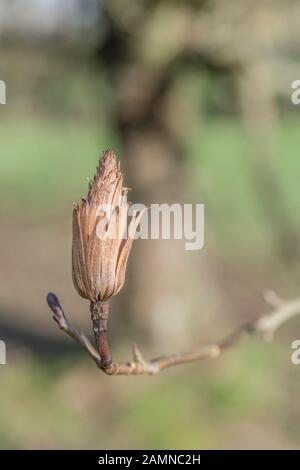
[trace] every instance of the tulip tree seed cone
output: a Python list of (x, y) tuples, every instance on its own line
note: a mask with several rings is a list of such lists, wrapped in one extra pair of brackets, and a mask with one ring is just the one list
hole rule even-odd
[(89, 186), (87, 197), (74, 205), (73, 214), (72, 270), (72, 274), (74, 285), (79, 295), (93, 302), (103, 302), (118, 293), (124, 284), (127, 263), (135, 232), (140, 221), (142, 213), (134, 214), (127, 229), (127, 223), (129, 203), (127, 201), (127, 193), (128, 189), (123, 187), (123, 177), (114, 152), (110, 150), (104, 151), (95, 175)]

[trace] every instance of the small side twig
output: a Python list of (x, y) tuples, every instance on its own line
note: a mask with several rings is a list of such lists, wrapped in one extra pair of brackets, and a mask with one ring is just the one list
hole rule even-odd
[[(247, 323), (241, 326), (233, 333), (218, 343), (203, 346), (192, 351), (184, 353), (158, 357), (148, 361), (144, 359), (136, 344), (132, 346), (133, 360), (126, 363), (119, 363), (114, 360), (109, 351), (107, 339), (106, 323), (101, 322), (101, 328), (99, 323), (97, 323), (97, 311), (93, 319), (94, 324), (94, 329), (99, 353), (82, 332), (77, 331), (67, 319), (57, 297), (53, 293), (48, 294), (47, 301), (49, 306), (54, 313), (53, 318), (57, 323), (60, 329), (64, 331), (83, 347), (92, 358), (100, 369), (109, 375), (151, 375), (156, 374), (160, 371), (177, 365), (191, 363), (199, 360), (208, 359), (214, 359), (218, 357), (227, 349), (238, 343), (243, 336), (256, 333), (261, 335), (265, 341), (271, 340), (279, 327), (295, 315), (300, 314), (300, 299), (289, 302), (281, 299), (272, 291), (265, 292), (265, 300), (272, 308), (271, 312), (262, 316), (256, 320)], [(93, 318), (93, 308), (91, 308)], [(104, 318), (104, 322), (108, 319)]]
[(64, 311), (56, 295), (50, 292), (47, 297), (47, 302), (50, 308), (54, 314), (53, 319), (58, 325), (60, 329), (64, 331), (85, 349), (90, 356), (91, 356), (98, 366), (102, 363), (98, 352), (84, 334), (83, 332), (79, 332), (67, 319), (65, 315)]

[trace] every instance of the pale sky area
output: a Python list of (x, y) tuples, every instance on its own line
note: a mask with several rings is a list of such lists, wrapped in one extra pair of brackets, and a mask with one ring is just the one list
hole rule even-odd
[(0, 31), (18, 30), (22, 34), (50, 34), (65, 28), (83, 27), (92, 25), (98, 19), (100, 12), (99, 0), (26, 0), (26, 2), (19, 0), (0, 0)]

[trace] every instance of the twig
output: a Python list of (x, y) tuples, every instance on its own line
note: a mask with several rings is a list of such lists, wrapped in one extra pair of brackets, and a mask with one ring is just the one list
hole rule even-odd
[(85, 349), (86, 349), (87, 353), (91, 356), (99, 367), (101, 363), (100, 355), (84, 334), (83, 332), (79, 332), (67, 319), (65, 315), (64, 311), (56, 295), (50, 292), (47, 297), (47, 302), (54, 314), (53, 317), (54, 321), (58, 324), (59, 328), (64, 331)]
[[(95, 362), (99, 368), (109, 375), (151, 375), (156, 374), (162, 370), (174, 366), (193, 362), (204, 359), (213, 359), (218, 357), (227, 349), (233, 346), (244, 336), (248, 334), (261, 334), (264, 340), (271, 340), (276, 330), (283, 324), (295, 315), (300, 314), (300, 299), (289, 302), (282, 300), (272, 291), (265, 292), (265, 300), (273, 309), (271, 313), (265, 314), (258, 319), (240, 326), (234, 333), (218, 343), (201, 347), (193, 351), (179, 354), (175, 354), (168, 356), (161, 356), (148, 361), (144, 359), (138, 347), (134, 344), (132, 348), (133, 352), (133, 360), (126, 363), (119, 363), (114, 360), (109, 351), (107, 339), (107, 330), (106, 326), (107, 318), (107, 311), (104, 316), (104, 328), (102, 321), (94, 326), (97, 345), (99, 353), (82, 332), (78, 332), (67, 319), (57, 297), (53, 293), (48, 294), (47, 299), (48, 304), (54, 314), (53, 318), (62, 330), (63, 330), (85, 349)], [(98, 320), (97, 316), (91, 305), (91, 309), (93, 322)]]

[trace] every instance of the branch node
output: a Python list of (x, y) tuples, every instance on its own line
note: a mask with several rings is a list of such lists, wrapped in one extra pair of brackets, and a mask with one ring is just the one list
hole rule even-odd
[(212, 345), (211, 347), (210, 356), (212, 359), (217, 358), (221, 355), (221, 349), (219, 345)]

